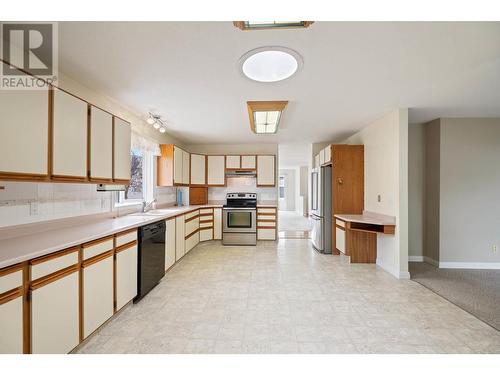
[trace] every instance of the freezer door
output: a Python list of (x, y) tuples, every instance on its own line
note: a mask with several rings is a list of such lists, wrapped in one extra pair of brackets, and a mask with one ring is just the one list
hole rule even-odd
[(323, 251), (324, 249), (323, 230), (324, 232), (323, 225), (323, 219), (317, 216), (313, 215), (311, 217), (313, 226), (312, 227), (311, 236), (313, 247), (320, 251)]
[(311, 204), (311, 214), (318, 216), (322, 216), (322, 195), (321, 189), (322, 185), (321, 178), (321, 168), (316, 168), (312, 170), (311, 177), (311, 188), (312, 192), (311, 197), (312, 197)]

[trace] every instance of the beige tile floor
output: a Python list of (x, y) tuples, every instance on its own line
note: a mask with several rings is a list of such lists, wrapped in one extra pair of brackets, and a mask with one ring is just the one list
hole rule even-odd
[(345, 257), (318, 254), (312, 250), (309, 240), (280, 240), (279, 243), (262, 243), (255, 247), (224, 247), (218, 242), (201, 243), (170, 270), (160, 284), (138, 304), (127, 307), (77, 350), (78, 353), (500, 353), (500, 333), (494, 329), (420, 285), (409, 280), (398, 280), (374, 265), (349, 265)]

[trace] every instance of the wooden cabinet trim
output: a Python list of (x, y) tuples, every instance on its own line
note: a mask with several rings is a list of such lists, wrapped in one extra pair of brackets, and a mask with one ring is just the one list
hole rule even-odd
[(20, 287), (10, 290), (4, 293), (0, 294), (0, 305), (4, 304), (19, 297), (23, 296), (24, 287), (20, 285)]
[(133, 241), (131, 242), (130, 242), (115, 248), (115, 254), (116, 254), (123, 251), (138, 245), (138, 243), (137, 241)]
[(96, 263), (109, 257), (114, 255), (114, 249), (107, 251), (98, 255), (83, 261), (82, 264), (82, 268), (85, 268), (90, 266)]
[[(89, 247), (93, 246), (100, 243), (105, 242), (114, 238), (113, 234), (109, 236), (104, 237), (88, 242), (87, 242), (81, 245), (83, 249)], [(121, 232), (117, 235), (124, 234), (125, 234), (125, 232)]]
[(76, 246), (70, 248), (53, 253), (30, 260), (29, 263), (31, 265), (37, 265), (57, 258), (76, 252), (80, 250), (80, 246)]
[(43, 277), (31, 282), (30, 287), (31, 291), (38, 289), (46, 285), (56, 281), (66, 276), (79, 271), (79, 263), (76, 264), (58, 271)]
[(16, 264), (0, 269), (0, 277), (7, 275), (11, 273), (17, 272), (22, 270), (23, 268), (23, 264), (22, 263)]
[(193, 216), (187, 219), (185, 219), (185, 223), (189, 222), (196, 219), (199, 219), (200, 215), (199, 214), (194, 216)]
[(185, 240), (189, 239), (191, 237), (197, 233), (199, 233), (197, 232), (201, 229), (200, 228), (196, 228), (194, 231), (189, 234), (185, 236)]

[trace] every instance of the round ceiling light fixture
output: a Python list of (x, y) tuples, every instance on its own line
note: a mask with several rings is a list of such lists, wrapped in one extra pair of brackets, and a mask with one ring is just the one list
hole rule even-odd
[(252, 80), (260, 82), (276, 82), (284, 80), (295, 74), (298, 70), (302, 68), (303, 62), (301, 56), (295, 51), (284, 47), (273, 46), (269, 47), (261, 47), (250, 51), (241, 57), (240, 62), (242, 72), (247, 77)]

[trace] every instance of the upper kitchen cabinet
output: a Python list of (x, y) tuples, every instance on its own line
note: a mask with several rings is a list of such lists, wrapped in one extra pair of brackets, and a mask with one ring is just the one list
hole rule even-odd
[(332, 162), (331, 157), (331, 151), (332, 147), (333, 146), (329, 145), (328, 146), (321, 150), (317, 156), (319, 157), (319, 166), (329, 164)]
[(229, 169), (240, 169), (241, 167), (241, 159), (240, 155), (227, 155), (226, 158), (226, 168)]
[(257, 155), (257, 186), (264, 187), (271, 187), (275, 186), (276, 174), (275, 170), (276, 168), (275, 155)]
[(225, 186), (226, 181), (225, 180), (225, 157), (222, 155), (207, 155), (207, 182), (208, 186)]
[(13, 179), (34, 180), (48, 178), (49, 113), (49, 89), (41, 90), (24, 90), (20, 91), (0, 90), (0, 177), (6, 179)]
[(91, 105), (90, 112), (90, 142), (89, 146), (90, 150), (90, 179), (97, 182), (101, 181), (108, 182), (112, 180), (113, 176), (113, 165), (112, 161), (113, 155), (113, 117), (111, 114)]
[(114, 154), (113, 159), (114, 164), (113, 169), (113, 178), (115, 182), (123, 182), (127, 183), (131, 177), (131, 154), (130, 156), (131, 148), (131, 128), (129, 123), (117, 117), (114, 117), (113, 134), (114, 145), (113, 150)]
[(77, 181), (86, 179), (87, 175), (87, 145), (88, 103), (60, 89), (54, 88), (53, 95), (53, 102), (52, 155), (52, 178), (56, 179), (73, 180)]
[(190, 177), (190, 154), (182, 149), (172, 144), (161, 144), (160, 147), (161, 154), (157, 160), (157, 186), (171, 186), (188, 185)]
[(206, 186), (206, 156), (199, 154), (193, 154), (193, 152), (190, 156), (190, 185), (201, 185)]
[(242, 155), (241, 158), (241, 168), (244, 169), (256, 169), (256, 156), (254, 155)]

